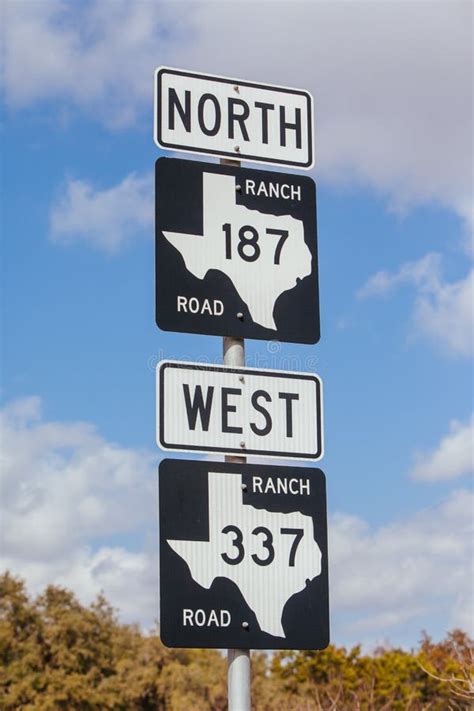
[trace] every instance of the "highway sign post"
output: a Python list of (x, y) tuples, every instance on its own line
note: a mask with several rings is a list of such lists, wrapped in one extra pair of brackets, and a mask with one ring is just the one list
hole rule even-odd
[(320, 469), (165, 459), (160, 465), (160, 566), (161, 636), (166, 646), (271, 649), (322, 649), (328, 644), (329, 630), (325, 477)]
[(156, 161), (156, 322), (163, 330), (306, 343), (316, 343), (320, 337), (319, 316), (315, 182), (309, 177), (242, 168), (234, 165), (220, 165), (163, 158)]
[(242, 455), (262, 455), (271, 457), (318, 460), (323, 454), (322, 383), (317, 375), (313, 374), (208, 365), (174, 361), (161, 361), (157, 367), (157, 442), (161, 448), (174, 451), (182, 450)]
[[(251, 701), (251, 661), (249, 648), (227, 648), (227, 662), (228, 670), (227, 674), (228, 696), (228, 711), (250, 711)], [(243, 339), (228, 336), (223, 339), (223, 355), (224, 365), (231, 367), (241, 367), (245, 365), (245, 345)], [(224, 461), (242, 464), (246, 462), (246, 457), (227, 455)]]
[(208, 154), (223, 158), (254, 161), (306, 168), (312, 167), (314, 161), (313, 138), (313, 102), (310, 93), (298, 89), (258, 83), (164, 67), (159, 67), (155, 74), (155, 141), (161, 148)]
[(317, 460), (323, 456), (322, 387), (318, 375), (245, 369), (244, 337), (312, 344), (320, 340), (315, 187), (313, 180), (298, 175), (242, 169), (240, 159), (308, 169), (314, 164), (313, 101), (308, 91), (162, 67), (156, 69), (154, 140), (161, 148), (221, 156), (221, 166), (162, 158), (156, 162), (156, 325), (165, 330), (223, 336), (224, 367), (166, 361), (157, 367), (157, 442), (163, 449), (225, 453), (225, 463), (164, 460), (160, 466), (160, 537), (161, 639), (169, 646), (228, 647), (228, 711), (250, 711), (250, 648), (321, 649), (329, 643), (325, 479), (320, 469), (247, 465), (245, 454)]

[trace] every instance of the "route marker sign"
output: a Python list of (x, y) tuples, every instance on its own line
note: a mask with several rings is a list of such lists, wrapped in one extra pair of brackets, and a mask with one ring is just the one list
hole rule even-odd
[(156, 323), (163, 330), (315, 344), (320, 337), (318, 286), (315, 182), (309, 177), (191, 161), (162, 158), (156, 162)]
[(206, 647), (248, 649), (324, 649), (329, 642), (328, 576), (325, 477), (320, 469), (206, 462), (164, 459), (160, 464), (159, 479), (160, 519), (160, 636), (165, 645), (172, 647)]
[(322, 384), (318, 376), (314, 374), (230, 367), (173, 361), (161, 361), (157, 367), (157, 443), (162, 449), (176, 451), (182, 450), (286, 458), (318, 460), (323, 456)]
[(210, 75), (159, 66), (155, 73), (155, 116), (154, 135), (157, 145), (166, 149), (195, 152), (221, 157), (277, 164), (310, 169), (314, 163), (313, 134), (313, 98), (307, 91)]

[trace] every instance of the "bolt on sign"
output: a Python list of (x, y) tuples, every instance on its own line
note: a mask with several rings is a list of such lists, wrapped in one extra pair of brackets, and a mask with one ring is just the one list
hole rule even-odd
[(308, 92), (297, 89), (239, 80), (163, 67), (155, 71), (155, 127), (154, 134), (157, 145), (165, 149), (187, 151), (241, 160), (264, 162), (303, 168), (311, 168), (313, 164), (313, 99)]
[(323, 457), (322, 384), (318, 376), (314, 374), (239, 368), (172, 361), (161, 361), (157, 367), (157, 443), (162, 449), (176, 451), (182, 450), (234, 454), (246, 454), (316, 460)]
[(162, 158), (156, 162), (156, 322), (163, 330), (315, 344), (320, 337), (316, 221), (316, 185), (310, 177), (191, 161)]
[(252, 649), (323, 649), (329, 642), (328, 577), (325, 476), (319, 469), (164, 459), (160, 464), (159, 481), (160, 516), (160, 636), (165, 645), (172, 647), (203, 647)]

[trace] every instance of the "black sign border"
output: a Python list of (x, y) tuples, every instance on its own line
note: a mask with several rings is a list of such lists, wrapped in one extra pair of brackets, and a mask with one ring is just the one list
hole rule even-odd
[[(286, 166), (308, 170), (314, 166), (313, 136), (312, 121), (312, 110), (313, 100), (311, 94), (304, 90), (268, 85), (213, 75), (174, 69), (166, 67), (161, 67), (156, 70), (155, 83), (156, 96), (155, 101), (155, 108), (154, 135), (155, 141), (158, 146), (166, 149), (177, 150), (219, 157), (231, 158), (235, 160), (246, 160), (261, 163)], [(244, 86), (272, 91), (303, 96), (307, 99), (308, 145), (308, 162), (294, 161), (284, 161), (277, 159), (257, 157), (251, 154), (222, 151), (214, 151), (178, 144), (166, 143), (161, 137), (161, 125), (158, 119), (161, 113), (162, 98), (162, 77), (164, 73), (192, 78), (196, 78), (228, 84)]]
[[(321, 379), (315, 374), (296, 373), (283, 371), (274, 371), (250, 368), (242, 368), (202, 364), (195, 364), (178, 361), (162, 361), (157, 365), (158, 377), (158, 437), (157, 442), (159, 447), (166, 451), (184, 451), (223, 454), (238, 454), (243, 457), (248, 455), (289, 459), (319, 461), (324, 456), (323, 437), (323, 420), (322, 407), (323, 403)], [(317, 413), (317, 453), (291, 453), (279, 451), (264, 451), (245, 448), (227, 448), (206, 446), (167, 444), (164, 440), (164, 419), (165, 415), (164, 400), (164, 374), (167, 368), (173, 368), (187, 370), (195, 370), (230, 373), (245, 375), (256, 375), (314, 381), (316, 385)]]

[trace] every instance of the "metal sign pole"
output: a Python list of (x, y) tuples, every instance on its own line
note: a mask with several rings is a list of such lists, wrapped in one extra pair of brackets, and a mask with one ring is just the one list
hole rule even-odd
[[(228, 649), (228, 711), (251, 711), (251, 697), (250, 693), (251, 677), (250, 649)], [(232, 367), (245, 367), (245, 347), (244, 338), (223, 337), (223, 364)], [(238, 456), (226, 456), (225, 461), (237, 463), (245, 463), (247, 458)], [(220, 164), (240, 166), (240, 161), (221, 159)]]
[[(250, 711), (250, 689), (251, 675), (250, 650), (234, 649), (228, 649), (228, 711)], [(245, 351), (244, 338), (223, 337), (223, 346), (224, 364), (231, 367), (241, 367), (245, 365)], [(245, 463), (247, 458), (238, 456), (226, 456), (224, 461), (238, 463)]]
[(251, 707), (250, 698), (251, 700), (250, 687), (251, 675), (250, 650), (228, 649), (228, 711), (250, 711)]

